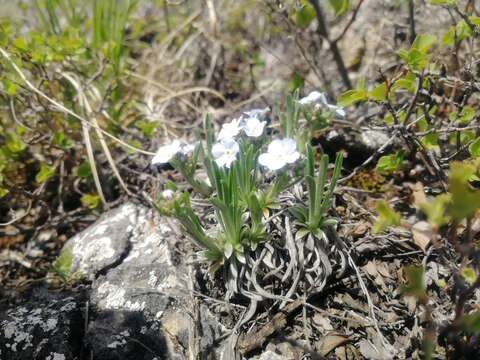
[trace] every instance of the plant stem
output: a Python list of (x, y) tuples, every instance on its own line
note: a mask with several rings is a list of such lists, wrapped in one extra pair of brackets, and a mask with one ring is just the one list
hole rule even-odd
[(415, 22), (415, 11), (414, 0), (409, 0), (408, 4), (409, 16), (410, 35), (409, 38), (410, 44), (414, 44), (413, 43), (416, 37)]
[(351, 89), (352, 85), (348, 75), (348, 71), (346, 67), (342, 56), (338, 48), (336, 41), (332, 41), (329, 36), (326, 24), (324, 15), (320, 4), (318, 0), (310, 0), (310, 2), (314, 8), (317, 17), (318, 25), (317, 30), (320, 36), (328, 42), (330, 50), (332, 53), (344, 85), (347, 89)]

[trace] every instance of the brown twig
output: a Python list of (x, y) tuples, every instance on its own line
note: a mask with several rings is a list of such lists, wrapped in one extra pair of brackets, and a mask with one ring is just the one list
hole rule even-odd
[(343, 38), (350, 28), (355, 21), (358, 13), (362, 4), (363, 4), (364, 0), (359, 0), (359, 1), (357, 4), (357, 5), (353, 11), (352, 15), (349, 21), (344, 28), (340, 34), (335, 38), (334, 42), (337, 43)]
[(321, 38), (327, 41), (329, 45), (330, 51), (331, 51), (338, 69), (339, 73), (346, 88), (351, 89), (352, 85), (348, 75), (348, 71), (346, 67), (342, 56), (339, 50), (336, 42), (330, 39), (326, 24), (324, 15), (320, 4), (318, 0), (310, 0), (310, 2), (314, 8), (317, 18), (318, 26), (317, 31)]
[(246, 354), (259, 347), (273, 334), (277, 331), (285, 327), (287, 323), (287, 319), (301, 308), (303, 304), (303, 299), (299, 299), (285, 306), (282, 310), (275, 314), (271, 320), (254, 333), (250, 333), (241, 340), (238, 346), (238, 350), (242, 355)]
[(409, 0), (408, 4), (409, 18), (409, 26), (410, 28), (409, 41), (412, 45), (415, 40), (416, 36), (415, 23), (415, 9), (414, 0)]

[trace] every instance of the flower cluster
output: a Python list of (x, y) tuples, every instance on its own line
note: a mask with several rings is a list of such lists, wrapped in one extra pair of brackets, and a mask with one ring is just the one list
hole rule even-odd
[[(212, 150), (212, 154), (218, 166), (229, 168), (233, 161), (235, 161), (240, 148), (238, 143), (235, 139), (242, 131), (247, 137), (254, 138), (259, 138), (264, 132), (266, 121), (262, 120), (269, 110), (269, 108), (263, 109), (254, 109), (243, 113), (242, 117), (239, 118), (223, 125), (218, 136), (219, 142), (213, 145)], [(296, 149), (296, 142), (292, 139), (286, 138), (274, 140), (268, 145), (267, 151), (259, 156), (259, 163), (263, 166), (271, 170), (279, 170), (288, 164), (292, 164), (300, 158), (300, 154)]]
[[(254, 109), (244, 112), (240, 117), (222, 125), (217, 137), (217, 142), (212, 146), (211, 153), (218, 166), (228, 168), (237, 158), (240, 148), (237, 138), (243, 134), (248, 138), (258, 139), (265, 133), (266, 122), (265, 117), (271, 109), (267, 107), (262, 109)], [(273, 140), (268, 146), (267, 152), (261, 154), (258, 159), (259, 163), (270, 170), (278, 170), (297, 161), (300, 157), (295, 140), (291, 138), (287, 137), (286, 138)], [(307, 109), (312, 109), (315, 111), (326, 109), (338, 117), (344, 117), (345, 113), (344, 109), (338, 106), (328, 103), (326, 95), (318, 91), (313, 91), (297, 101), (300, 106)], [(170, 162), (178, 154), (186, 156), (192, 152), (195, 147), (194, 145), (183, 143), (175, 139), (172, 143), (160, 147), (152, 160), (152, 164), (162, 164)]]
[[(216, 221), (214, 225), (204, 223), (196, 213), (190, 202), (191, 191), (178, 191), (175, 184), (167, 184), (165, 189), (159, 196), (157, 208), (162, 214), (175, 217), (194, 241), (204, 249), (202, 256), (209, 261), (213, 269), (226, 265), (229, 273), (228, 290), (230, 294), (238, 292), (235, 281), (230, 281), (241, 273), (237, 266), (248, 268), (253, 262), (252, 258), (259, 247), (271, 238), (270, 212), (281, 209), (281, 193), (289, 189), (293, 184), (302, 183), (309, 194), (288, 209), (295, 219), (294, 225), (298, 231), (296, 238), (308, 236), (323, 239), (322, 227), (329, 226), (327, 215), (336, 181), (341, 170), (341, 156), (337, 158), (331, 182), (326, 184), (328, 156), (323, 156), (320, 168), (315, 166), (315, 153), (309, 141), (318, 124), (328, 120), (329, 116), (341, 109), (326, 102), (325, 94), (313, 92), (300, 100), (297, 94), (291, 94), (287, 99), (284, 111), (277, 114), (277, 118), (280, 122), (280, 134), (269, 142), (266, 130), (267, 123), (266, 118), (269, 108), (246, 111), (239, 118), (223, 124), (216, 137), (209, 116), (205, 117), (204, 128), (205, 140), (193, 145), (176, 140), (160, 148), (152, 160), (153, 164), (169, 163), (178, 170), (196, 193), (200, 194), (205, 198)], [(261, 169), (275, 171), (274, 176), (263, 176)], [(202, 165), (209, 182), (201, 178), (199, 169)], [(319, 111), (318, 104), (329, 109), (330, 113)]]
[(254, 138), (259, 138), (264, 132), (266, 121), (263, 119), (270, 110), (268, 107), (264, 109), (255, 109), (244, 113), (240, 118), (232, 120), (231, 122), (223, 124), (221, 129), (217, 137), (218, 141), (212, 148), (212, 154), (218, 166), (229, 168), (233, 161), (235, 161), (240, 148), (236, 138), (238, 136), (243, 132), (247, 137)]

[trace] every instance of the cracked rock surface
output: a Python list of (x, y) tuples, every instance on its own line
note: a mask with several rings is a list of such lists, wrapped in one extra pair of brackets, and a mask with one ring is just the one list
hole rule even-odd
[[(107, 212), (95, 223), (69, 240), (64, 247), (72, 256), (71, 272), (81, 273), (84, 278), (91, 281), (87, 301), (76, 303), (67, 298), (52, 302), (46, 301), (43, 307), (36, 303), (8, 310), (1, 318), (0, 337), (0, 360), (18, 359), (67, 360), (71, 359), (132, 360), (186, 359), (192, 338), (192, 329), (198, 329), (196, 337), (199, 344), (199, 350), (208, 353), (205, 359), (217, 359), (211, 345), (223, 335), (225, 330), (205, 306), (200, 306), (196, 322), (192, 316), (192, 299), (188, 284), (190, 280), (187, 269), (181, 258), (174, 262), (171, 249), (177, 238), (164, 219), (151, 209), (131, 203), (127, 203), (115, 209)], [(73, 334), (71, 327), (75, 320), (81, 332)], [(49, 342), (54, 342), (55, 346), (49, 346), (47, 353), (41, 349)], [(62, 307), (70, 310), (66, 313), (61, 311)]]
[[(94, 320), (90, 322), (86, 338), (86, 342), (95, 358), (108, 359), (184, 359), (184, 349), (183, 332), (188, 334), (189, 318), (170, 322), (171, 317), (181, 318), (184, 312), (182, 299), (187, 296), (187, 271), (180, 265), (173, 265), (168, 239), (173, 236), (169, 227), (151, 210), (143, 207), (127, 204), (114, 211), (113, 216), (115, 220), (113, 227), (119, 222), (126, 233), (119, 235), (128, 242), (122, 245), (124, 249), (115, 249), (115, 253), (122, 253), (121, 262), (113, 255), (109, 264), (95, 274), (96, 278), (92, 285), (91, 302), (93, 306)], [(73, 255), (80, 264), (88, 261), (82, 251), (77, 252), (73, 251)], [(101, 221), (90, 228), (91, 234), (101, 232), (95, 227), (105, 227), (105, 222)], [(103, 229), (104, 233), (101, 237), (108, 237), (110, 232), (108, 227)], [(115, 238), (111, 236), (107, 244), (115, 244)], [(88, 236), (83, 241), (91, 241)]]
[(76, 358), (80, 351), (83, 328), (82, 313), (78, 297), (61, 295), (49, 292), (44, 289), (34, 291), (27, 302), (19, 305), (0, 314), (0, 360), (23, 360), (28, 359), (37, 360), (67, 360)]

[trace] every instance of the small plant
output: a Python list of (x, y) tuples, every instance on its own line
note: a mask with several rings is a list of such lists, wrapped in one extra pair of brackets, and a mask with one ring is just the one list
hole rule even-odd
[[(203, 249), (201, 255), (209, 262), (212, 272), (222, 268), (226, 271), (227, 283), (227, 298), (237, 293), (253, 298), (291, 297), (298, 289), (300, 279), (310, 283), (310, 289), (317, 288), (318, 282), (324, 283), (331, 270), (332, 264), (325, 265), (325, 270), (315, 279), (299, 272), (294, 275), (291, 268), (294, 263), (301, 261), (304, 266), (319, 260), (325, 250), (323, 245), (316, 244), (303, 251), (304, 242), (298, 240), (308, 233), (327, 244), (332, 243), (321, 229), (336, 223), (326, 217), (332, 205), (333, 192), (341, 171), (342, 155), (337, 156), (331, 180), (327, 185), (328, 156), (323, 155), (318, 175), (314, 164), (314, 151), (309, 140), (314, 129), (313, 123), (321, 117), (323, 123), (327, 123), (330, 116), (343, 110), (327, 103), (323, 94), (315, 92), (300, 100), (297, 93), (287, 97), (286, 109), (273, 118), (272, 122), (279, 117), (283, 136), (270, 140), (266, 132), (268, 108), (251, 110), (222, 126), (216, 137), (209, 116), (204, 123), (205, 140), (192, 145), (176, 140), (160, 148), (152, 160), (153, 164), (169, 163), (181, 173), (195, 192), (208, 199), (207, 212), (215, 219), (211, 225), (199, 216), (190, 201), (191, 193), (178, 191), (175, 187), (170, 186), (159, 195), (156, 206), (160, 213), (177, 218), (193, 241)], [(282, 287), (273, 293), (268, 292), (261, 287), (266, 281), (256, 280), (257, 273), (265, 275), (270, 266), (276, 266), (290, 287)], [(301, 188), (305, 187), (307, 196), (299, 198), (293, 196), (292, 189), (294, 185)], [(302, 247), (301, 253), (312, 253), (308, 260), (293, 256), (295, 247)], [(297, 243), (284, 243), (293, 231), (297, 233)], [(290, 228), (288, 208), (295, 217), (294, 228)], [(209, 181), (200, 180), (198, 174), (203, 169)], [(280, 258), (287, 259), (280, 268), (275, 264)], [(282, 229), (284, 222), (288, 228)]]

